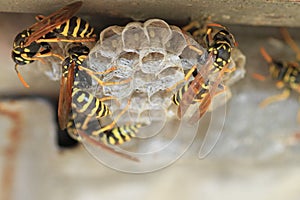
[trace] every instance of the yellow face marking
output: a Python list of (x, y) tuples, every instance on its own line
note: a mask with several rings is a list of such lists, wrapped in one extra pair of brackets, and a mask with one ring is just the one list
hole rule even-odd
[(20, 57), (15, 57), (15, 59), (19, 61), (23, 61), (24, 60)]
[(13, 48), (13, 52), (17, 54), (20, 54), (21, 52), (14, 49)]
[(218, 62), (222, 62), (223, 59), (221, 58), (217, 58), (216, 62), (217, 61)]
[(26, 53), (30, 52), (30, 49), (26, 48), (24, 48), (24, 52), (28, 52)]

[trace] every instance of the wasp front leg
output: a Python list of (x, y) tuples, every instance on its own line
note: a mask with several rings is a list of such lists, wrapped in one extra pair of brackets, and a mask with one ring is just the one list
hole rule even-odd
[(283, 101), (287, 99), (290, 95), (290, 89), (286, 88), (287, 89), (284, 89), (282, 93), (277, 95), (271, 96), (262, 101), (262, 102), (258, 105), (262, 108), (267, 106), (272, 103), (280, 101)]
[(296, 57), (297, 61), (300, 61), (300, 49), (296, 43), (292, 38), (286, 28), (281, 28), (280, 31), (282, 36), (285, 41), (293, 50), (296, 54)]

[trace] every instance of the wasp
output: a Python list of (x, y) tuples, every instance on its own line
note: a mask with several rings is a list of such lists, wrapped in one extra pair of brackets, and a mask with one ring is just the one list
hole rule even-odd
[[(86, 120), (79, 120), (81, 126), (77, 126), (84, 130), (87, 129), (90, 120), (93, 116), (97, 119), (110, 115), (111, 113), (108, 107), (103, 101), (115, 99), (112, 97), (105, 97), (100, 99), (85, 90), (81, 89), (84, 85), (84, 84), (81, 78), (84, 76), (80, 76), (80, 80), (76, 79), (79, 73), (85, 73), (88, 77), (91, 75), (89, 70), (84, 66), (86, 64), (85, 61), (89, 53), (89, 48), (85, 46), (79, 43), (71, 47), (68, 51), (69, 56), (64, 59), (63, 65), (63, 69), (61, 85), (61, 90), (59, 104), (59, 116), (61, 128), (64, 129), (65, 121), (69, 119), (63, 117), (69, 115), (71, 107), (79, 115), (85, 116)], [(118, 138), (117, 134), (126, 136), (126, 131), (130, 136), (130, 134), (134, 135), (135, 130), (138, 125), (132, 126), (114, 127), (114, 124), (103, 129), (99, 132), (95, 131), (93, 135), (99, 135), (105, 131), (105, 135), (109, 135), (109, 140), (112, 141), (110, 138)], [(118, 84), (122, 82), (115, 83), (114, 82), (101, 82), (101, 84)], [(102, 73), (107, 73), (112, 71), (116, 68), (113, 67)], [(122, 143), (120, 142), (109, 142), (112, 143)], [(85, 81), (90, 82), (90, 79)], [(87, 74), (85, 70), (88, 70)]]
[[(206, 32), (202, 39), (203, 40), (206, 45), (208, 55), (207, 62), (201, 68), (198, 73), (197, 66), (193, 66), (186, 75), (183, 81), (188, 81), (192, 75), (195, 78), (191, 81), (190, 81), (180, 89), (173, 96), (173, 102), (178, 105), (178, 115), (180, 119), (192, 103), (199, 102), (199, 109), (194, 113), (192, 117), (191, 122), (196, 122), (205, 114), (209, 107), (212, 99), (217, 93), (225, 91), (226, 87), (221, 84), (222, 78), (225, 73), (231, 73), (236, 69), (229, 69), (228, 66), (231, 60), (231, 55), (232, 49), (236, 46), (236, 42), (234, 37), (232, 33), (225, 27), (219, 24), (213, 23), (209, 23), (206, 25), (207, 29)], [(186, 31), (193, 26), (194, 26), (195, 22), (182, 29)], [(214, 27), (220, 29), (219, 31), (212, 36), (213, 29)], [(201, 51), (194, 48), (196, 47), (190, 47), (197, 52)], [(203, 43), (203, 41), (198, 40), (199, 43)], [(198, 31), (199, 34), (204, 31)], [(217, 90), (221, 87), (221, 91)], [(194, 33), (193, 36), (197, 36)]]
[[(184, 31), (189, 31), (194, 28), (198, 28), (192, 32), (193, 36), (199, 44), (203, 44), (207, 48), (207, 52), (212, 54), (214, 58), (214, 62), (212, 67), (212, 72), (216, 72), (221, 71), (223, 67), (227, 66), (231, 59), (231, 53), (233, 48), (237, 46), (237, 41), (236, 43), (234, 35), (228, 30), (228, 28), (222, 25), (215, 23), (206, 23), (203, 27), (197, 21), (193, 21), (182, 29)], [(226, 72), (231, 72), (236, 69), (226, 69)], [(217, 32), (213, 34), (214, 30), (217, 30)]]
[[(90, 84), (92, 78), (100, 81), (100, 84), (118, 84), (123, 82), (114, 83), (116, 82), (103, 82), (95, 76), (96, 72), (92, 72), (86, 68), (86, 59), (89, 53), (89, 48), (80, 43), (74, 43), (68, 50), (69, 55), (63, 62), (58, 111), (59, 121), (61, 129), (67, 128), (69, 135), (73, 138), (79, 141), (83, 138), (97, 145), (103, 146), (89, 137), (97, 137), (101, 140), (103, 144), (118, 145), (128, 141), (135, 136), (141, 126), (141, 124), (116, 126), (116, 121), (125, 113), (128, 108), (127, 107), (114, 119), (112, 123), (103, 127), (99, 126), (101, 123), (100, 119), (111, 114), (111, 112), (108, 107), (103, 101), (114, 99), (113, 97), (107, 97), (99, 98), (88, 92), (83, 89), (85, 86)], [(113, 67), (104, 72), (100, 72), (99, 74), (112, 72), (115, 68)]]
[(48, 16), (39, 15), (35, 18), (39, 21), (28, 28), (24, 30), (16, 36), (13, 43), (12, 58), (16, 64), (15, 69), (20, 80), (25, 87), (29, 87), (21, 75), (18, 70), (18, 65), (25, 65), (31, 63), (35, 61), (39, 61), (44, 62), (42, 58), (52, 56), (59, 58), (60, 60), (64, 60), (63, 56), (56, 54), (52, 52), (52, 48), (49, 43), (54, 42), (82, 42), (95, 41), (94, 29), (89, 25), (89, 23), (79, 17), (73, 16), (79, 9), (82, 5), (82, 1), (77, 1), (62, 8), (51, 14)]
[[(69, 121), (67, 125), (67, 130), (70, 136), (74, 139), (78, 141), (86, 140), (86, 141), (114, 153), (131, 160), (138, 161), (135, 157), (131, 157), (130, 155), (118, 152), (114, 149), (108, 146), (111, 145), (120, 145), (131, 140), (132, 138), (136, 137), (137, 133), (142, 126), (142, 124), (126, 125), (117, 126), (116, 121), (125, 113), (128, 108), (128, 106), (120, 112), (111, 124), (106, 125), (102, 128), (100, 118), (97, 117), (87, 121), (86, 118), (87, 116), (81, 113), (77, 112), (78, 111), (75, 107), (70, 114), (71, 115)], [(89, 97), (92, 98), (97, 98), (95, 97)], [(82, 106), (84, 107), (84, 103)]]
[[(282, 28), (280, 31), (285, 41), (297, 54), (297, 61), (288, 61), (278, 60), (271, 57), (263, 47), (260, 48), (260, 52), (268, 64), (269, 66), (269, 72), (272, 78), (277, 81), (275, 86), (279, 89), (283, 89), (283, 93), (269, 97), (264, 100), (260, 103), (260, 107), (264, 107), (270, 104), (278, 101), (282, 101), (286, 99), (290, 96), (291, 91), (295, 91), (300, 93), (300, 68), (299, 64), (300, 58), (300, 51), (296, 44), (289, 34), (287, 30)], [(298, 121), (300, 121), (300, 112), (298, 112)], [(253, 75), (258, 78), (256, 74)], [(260, 75), (263, 79), (265, 78)]]
[[(65, 58), (63, 62), (62, 73), (62, 77), (60, 83), (60, 89), (58, 111), (59, 124), (62, 130), (65, 129), (68, 122), (69, 114), (72, 106), (77, 112), (85, 114), (88, 116), (87, 121), (92, 117), (95, 116), (98, 118), (106, 116), (110, 113), (109, 108), (102, 101), (113, 99), (113, 97), (105, 97), (101, 99), (96, 98), (96, 97), (88, 92), (80, 89), (85, 86), (80, 84), (86, 84), (83, 82), (90, 82), (92, 78), (97, 81), (101, 86), (106, 85), (111, 85), (127, 83), (130, 79), (118, 82), (104, 82), (97, 77), (97, 74), (105, 74), (114, 71), (117, 67), (112, 67), (103, 72), (95, 72), (91, 70), (86, 67), (86, 59), (89, 53), (89, 48), (81, 43), (73, 43), (73, 46), (68, 49), (69, 56)], [(80, 80), (75, 78), (81, 73), (84, 73), (84, 76), (80, 76)], [(86, 77), (86, 80), (82, 80), (82, 77)]]

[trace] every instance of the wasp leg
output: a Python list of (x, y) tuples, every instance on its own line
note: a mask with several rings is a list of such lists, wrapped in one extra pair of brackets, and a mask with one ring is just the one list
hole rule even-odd
[(95, 74), (106, 74), (111, 72), (117, 69), (118, 68), (114, 66), (102, 72), (92, 72)]
[(93, 42), (97, 39), (95, 37), (92, 37), (88, 38), (77, 38), (73, 39), (57, 38), (42, 38), (36, 41), (38, 43), (46, 42), (47, 43), (62, 42), (67, 42), (71, 43), (76, 42)]
[(197, 21), (193, 21), (191, 22), (185, 26), (183, 27), (182, 28), (183, 31), (187, 32), (192, 29), (194, 28), (199, 29), (201, 26), (199, 22)]
[(39, 61), (43, 63), (44, 65), (45, 63), (45, 61), (41, 58), (37, 55), (40, 55), (38, 54), (40, 53), (36, 54), (37, 56), (33, 57), (29, 57), (25, 54), (21, 54), (21, 57), (27, 60), (34, 61)]
[(103, 102), (105, 101), (112, 100), (116, 101), (117, 105), (120, 106), (120, 102), (119, 102), (117, 97), (109, 96), (105, 97), (98, 99)]
[(271, 62), (272, 64), (273, 60), (272, 58), (266, 51), (262, 46), (260, 49), (260, 52), (263, 57), (266, 61), (266, 62), (270, 64)]
[(86, 130), (88, 128), (88, 124), (90, 121), (92, 117), (93, 116), (87, 116), (84, 121), (81, 128), (82, 130)]
[(211, 46), (210, 41), (213, 41), (212, 34), (211, 36), (212, 30), (212, 28), (208, 28), (205, 35), (205, 41), (207, 46), (210, 47)]
[(185, 76), (184, 79), (181, 80), (176, 83), (172, 86), (166, 89), (167, 92), (171, 92), (173, 90), (179, 85), (186, 81), (188, 81), (191, 76), (192, 76), (195, 71), (196, 69), (197, 71), (197, 67), (195, 64), (188, 72)]
[[(42, 53), (38, 53), (34, 56), (37, 58), (52, 57), (50, 56), (56, 57), (63, 61), (64, 59), (64, 57), (58, 54), (57, 54), (50, 52), (45, 53), (41, 52)], [(43, 63), (45, 63), (44, 60)]]
[(262, 101), (262, 102), (258, 105), (262, 108), (267, 106), (272, 103), (279, 101), (281, 101), (285, 100), (289, 97), (290, 93), (290, 90), (288, 89), (284, 89), (284, 91), (280, 94), (269, 97)]
[(253, 73), (252, 75), (252, 79), (253, 78), (260, 81), (265, 81), (266, 80), (266, 76), (262, 75), (263, 74)]
[(129, 78), (125, 80), (117, 82), (105, 82), (99, 79), (95, 74), (99, 73), (97, 72), (95, 72), (89, 69), (82, 66), (79, 66), (79, 69), (82, 70), (86, 71), (90, 76), (94, 79), (102, 86), (114, 85), (123, 84), (129, 83), (132, 79), (133, 78)]
[(192, 45), (187, 35), (185, 34), (182, 35), (184, 36), (188, 47), (192, 50), (199, 54), (200, 56), (203, 55), (204, 52), (196, 47)]
[(203, 36), (206, 33), (207, 29), (207, 22), (211, 20), (211, 19), (210, 15), (209, 17), (202, 19), (203, 23), (201, 24), (197, 21), (193, 21), (186, 25), (187, 26), (182, 27), (182, 30), (186, 32), (192, 31), (193, 29), (197, 29), (192, 33), (193, 37)]
[(128, 109), (130, 104), (130, 100), (128, 100), (128, 104), (127, 105), (116, 117), (111, 124), (107, 125), (106, 126), (102, 128), (98, 131), (93, 132), (93, 135), (96, 136), (97, 136), (102, 133), (106, 131), (110, 130), (114, 128), (117, 122), (120, 118)]
[(300, 61), (300, 50), (298, 46), (294, 40), (292, 38), (286, 28), (280, 28), (280, 32), (282, 36), (285, 41), (293, 50), (296, 54), (296, 57), (297, 61)]
[(101, 148), (110, 152), (114, 154), (125, 158), (136, 162), (139, 162), (139, 159), (136, 158), (124, 153), (116, 151), (116, 150), (102, 143), (95, 140), (87, 135), (84, 131), (78, 130), (78, 134), (85, 140), (90, 143)]

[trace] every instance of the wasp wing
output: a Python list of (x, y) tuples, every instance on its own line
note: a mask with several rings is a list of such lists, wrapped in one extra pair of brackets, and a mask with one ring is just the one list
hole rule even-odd
[(63, 130), (66, 128), (67, 128), (67, 124), (69, 120), (69, 115), (71, 110), (72, 94), (72, 90), (74, 82), (74, 72), (75, 64), (76, 63), (72, 62), (68, 69), (68, 73), (66, 77), (62, 76), (60, 84), (59, 104), (58, 105), (58, 116), (60, 128)]
[(210, 55), (209, 54), (208, 59), (204, 66), (202, 66), (200, 71), (199, 71), (197, 75), (191, 83), (188, 89), (183, 95), (181, 102), (179, 105), (177, 113), (178, 118), (181, 119), (182, 117), (186, 112), (189, 107), (190, 106), (202, 87), (203, 83), (205, 83), (209, 74), (211, 66), (212, 66), (214, 60), (212, 56)]
[(200, 108), (196, 110), (192, 116), (190, 122), (193, 123), (197, 122), (207, 111), (208, 110), (213, 98), (217, 93), (218, 88), (221, 83), (223, 76), (228, 66), (228, 64), (225, 66), (224, 66), (217, 76), (216, 80), (214, 80), (212, 85), (209, 90), (207, 95), (206, 95), (200, 103), (199, 107)]
[(79, 135), (81, 136), (82, 140), (83, 140), (90, 144), (94, 145), (114, 154), (130, 160), (137, 162), (139, 162), (139, 159), (128, 154), (126, 154), (122, 152), (117, 151), (113, 148), (104, 144), (103, 143), (96, 140), (92, 138), (87, 134), (83, 131), (81, 130), (77, 130)]
[(34, 32), (25, 40), (25, 46), (29, 45), (33, 42), (39, 39), (43, 36), (55, 29), (58, 26), (64, 23), (72, 17), (79, 10), (82, 5), (82, 1), (79, 1), (72, 3), (60, 9), (48, 16), (41, 18), (42, 19), (28, 28)]

